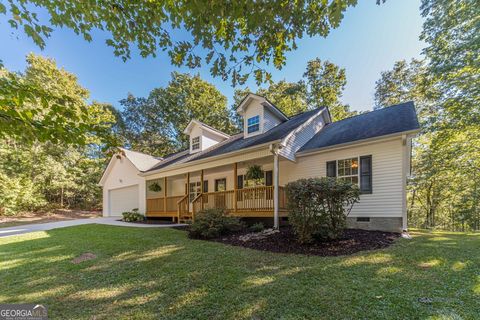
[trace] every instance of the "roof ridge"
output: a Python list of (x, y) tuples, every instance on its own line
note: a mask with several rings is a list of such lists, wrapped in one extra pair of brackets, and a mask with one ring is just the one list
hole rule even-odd
[(342, 121), (351, 119), (357, 117), (362, 116), (376, 112), (384, 111), (386, 109), (394, 107), (399, 107), (399, 106), (411, 103), (413, 104), (413, 101), (411, 100), (408, 101), (384, 107), (361, 113), (353, 115), (349, 117), (336, 121), (334, 121), (328, 124), (330, 124), (337, 123)]

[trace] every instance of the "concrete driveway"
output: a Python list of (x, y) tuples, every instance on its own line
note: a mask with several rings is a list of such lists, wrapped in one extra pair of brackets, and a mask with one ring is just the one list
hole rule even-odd
[(73, 220), (52, 222), (48, 223), (30, 224), (11, 227), (4, 228), (0, 228), (0, 237), (4, 237), (27, 233), (31, 232), (51, 230), (53, 229), (88, 224), (100, 224), (118, 226), (132, 227), (143, 228), (159, 228), (179, 226), (183, 226), (185, 224), (146, 224), (128, 223), (120, 221), (116, 221), (121, 217), (102, 217), (100, 218), (81, 219)]

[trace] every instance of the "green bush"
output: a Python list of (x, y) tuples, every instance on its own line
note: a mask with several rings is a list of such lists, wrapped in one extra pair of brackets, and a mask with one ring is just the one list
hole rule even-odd
[(302, 243), (312, 243), (316, 237), (327, 240), (337, 238), (341, 236), (346, 226), (346, 219), (354, 203), (359, 202), (359, 190), (357, 186), (349, 182), (339, 179), (324, 177), (326, 178), (319, 178), (301, 179), (287, 184), (286, 188), (288, 203), (289, 221), (293, 227), (298, 239)]
[(138, 212), (138, 209), (134, 209), (130, 212), (123, 212), (122, 215), (123, 216), (122, 221), (129, 222), (136, 222), (143, 221), (145, 220), (145, 216), (142, 214)]
[(221, 236), (241, 231), (245, 228), (244, 223), (239, 219), (235, 217), (227, 216), (225, 211), (222, 209), (208, 209), (201, 211), (197, 214), (193, 223), (188, 228), (188, 234), (190, 238), (207, 239), (217, 238)]
[(265, 228), (263, 224), (264, 223), (259, 222), (254, 224), (253, 224), (247, 229), (251, 232), (253, 232), (255, 233), (263, 231)]

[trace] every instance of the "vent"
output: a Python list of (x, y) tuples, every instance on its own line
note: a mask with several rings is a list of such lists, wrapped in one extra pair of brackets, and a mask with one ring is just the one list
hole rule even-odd
[(357, 217), (356, 221), (359, 222), (370, 222), (370, 218), (368, 217)]

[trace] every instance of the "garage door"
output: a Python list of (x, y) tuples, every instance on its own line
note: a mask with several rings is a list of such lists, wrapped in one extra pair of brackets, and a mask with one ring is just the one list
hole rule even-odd
[(109, 215), (112, 216), (121, 216), (122, 212), (130, 211), (135, 208), (138, 208), (139, 203), (138, 194), (138, 184), (133, 186), (118, 189), (114, 189), (109, 191), (109, 206), (110, 210)]

